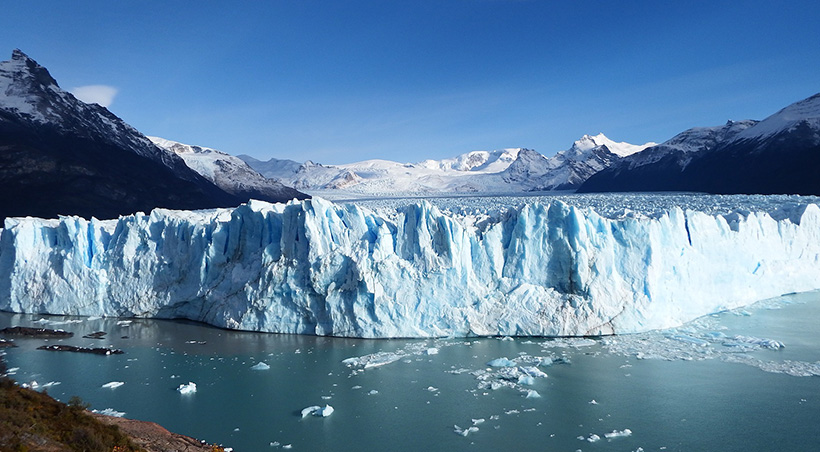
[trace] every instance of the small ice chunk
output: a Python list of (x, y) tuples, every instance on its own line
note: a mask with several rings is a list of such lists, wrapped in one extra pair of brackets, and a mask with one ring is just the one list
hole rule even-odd
[(474, 426), (469, 427), (463, 429), (457, 425), (454, 425), (454, 432), (462, 436), (466, 437), (468, 434), (473, 433), (479, 431), (479, 428)]
[(536, 378), (545, 378), (549, 375), (534, 366), (523, 366), (519, 368), (521, 371), (530, 376)]
[(485, 420), (484, 418), (480, 418), (478, 419), (472, 419), (472, 421), (473, 425), (477, 425), (481, 424), (485, 422)]
[(599, 403), (594, 399), (593, 399), (589, 402), (588, 403), (592, 405), (596, 405)]
[(586, 441), (593, 443), (598, 441), (601, 439), (599, 435), (595, 434), (590, 434), (589, 437), (586, 438)]
[(260, 362), (251, 367), (252, 370), (269, 370), (270, 368), (270, 366), (264, 362)]
[(535, 390), (528, 390), (527, 393), (526, 398), (530, 399), (531, 398), (541, 398), (541, 395)]
[(99, 410), (92, 410), (93, 413), (96, 413), (108, 416), (117, 417), (122, 417), (126, 414), (125, 412), (121, 412), (114, 410), (111, 408), (105, 408), (107, 409)]
[(532, 385), (535, 383), (535, 379), (531, 376), (527, 375), (520, 375), (517, 380), (518, 384), (527, 385)]
[(301, 417), (304, 418), (308, 416), (321, 409), (321, 407), (319, 406), (310, 406), (301, 410)]
[(509, 358), (501, 357), (503, 358), (499, 358), (489, 361), (487, 364), (488, 366), (493, 367), (515, 367), (516, 363), (508, 359)]
[(329, 405), (325, 405), (324, 407), (318, 406), (310, 406), (305, 408), (301, 410), (302, 419), (310, 415), (318, 417), (327, 417), (331, 415), (334, 411), (333, 407)]
[(435, 347), (431, 347), (426, 350), (426, 354), (429, 355), (436, 355), (439, 353), (439, 349)]
[(176, 390), (181, 393), (179, 394), (187, 395), (195, 393), (197, 391), (197, 387), (195, 383), (194, 382), (190, 382), (187, 384), (181, 384)]
[(608, 433), (605, 434), (605, 437), (609, 439), (621, 437), (624, 437), (631, 436), (632, 432), (630, 429), (625, 429), (620, 431), (614, 430), (612, 432)]
[(375, 395), (379, 393), (380, 392), (376, 390), (372, 390), (368, 392), (368, 395)]
[(425, 389), (430, 392), (434, 392), (438, 391), (438, 388), (431, 386), (429, 386)]
[(125, 384), (123, 383), (125, 382), (116, 381), (112, 381), (110, 382), (102, 385), (102, 388), (111, 389), (117, 388)]

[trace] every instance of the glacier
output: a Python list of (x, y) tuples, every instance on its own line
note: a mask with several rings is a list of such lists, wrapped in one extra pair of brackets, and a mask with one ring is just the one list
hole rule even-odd
[(0, 310), (23, 313), (188, 319), (226, 328), (254, 331), (368, 338), (482, 336), (577, 336), (631, 333), (678, 326), (697, 317), (783, 294), (820, 289), (820, 206), (809, 202), (785, 217), (758, 210), (718, 214), (673, 207), (656, 216), (603, 217), (593, 209), (573, 206), (559, 200), (525, 203), (473, 222), (423, 200), (396, 208), (390, 215), (355, 204), (336, 204), (316, 198), (282, 204), (253, 201), (235, 208), (198, 211), (155, 210), (106, 221), (67, 216), (58, 219), (8, 218), (0, 236)]

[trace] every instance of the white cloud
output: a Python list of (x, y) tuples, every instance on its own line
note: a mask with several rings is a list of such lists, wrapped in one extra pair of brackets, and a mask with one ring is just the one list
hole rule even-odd
[(71, 93), (80, 100), (87, 103), (96, 103), (104, 107), (110, 106), (118, 92), (117, 88), (105, 85), (91, 85), (87, 86), (76, 87), (71, 90)]

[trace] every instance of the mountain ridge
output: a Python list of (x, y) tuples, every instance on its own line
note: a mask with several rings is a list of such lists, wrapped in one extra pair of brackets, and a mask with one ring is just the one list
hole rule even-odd
[(99, 104), (86, 104), (67, 91), (62, 90), (46, 68), (16, 48), (10, 60), (0, 62), (0, 186), (10, 188), (0, 191), (0, 220), (15, 216), (33, 216), (53, 219), (61, 215), (77, 215), (85, 217), (112, 218), (159, 207), (175, 209), (198, 209), (235, 206), (247, 200), (228, 193), (187, 166), (181, 157), (156, 146), (145, 136)]
[(820, 180), (817, 176), (817, 170), (820, 166), (820, 93), (786, 106), (763, 120), (728, 121), (724, 126), (691, 128), (663, 143), (626, 158), (592, 176), (578, 188), (578, 192), (643, 191), (691, 191), (724, 194), (787, 194), (820, 195)]

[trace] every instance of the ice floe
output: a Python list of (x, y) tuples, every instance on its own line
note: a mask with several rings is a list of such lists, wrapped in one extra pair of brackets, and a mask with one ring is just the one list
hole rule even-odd
[(110, 382), (102, 385), (102, 388), (110, 389), (114, 389), (119, 387), (125, 384), (124, 382), (118, 381), (112, 381)]
[(270, 369), (270, 365), (269, 365), (264, 362), (260, 362), (251, 367), (252, 370), (268, 370)]
[(103, 415), (115, 417), (124, 417), (126, 413), (124, 412), (117, 411), (111, 408), (106, 408), (102, 410), (97, 410), (95, 409), (91, 411), (94, 413), (101, 414)]
[(479, 431), (479, 427), (473, 426), (466, 428), (462, 428), (457, 425), (454, 425), (454, 431), (455, 433), (465, 437), (469, 434), (472, 433)]
[(307, 407), (301, 410), (301, 417), (304, 418), (311, 415), (317, 417), (327, 417), (331, 415), (335, 411), (333, 407), (329, 405), (321, 406), (316, 405)]
[(179, 385), (176, 390), (181, 394), (186, 395), (195, 393), (197, 390), (197, 386), (194, 382), (190, 382), (188, 383)]
[(620, 437), (624, 437), (631, 436), (633, 432), (629, 429), (623, 429), (625, 430), (617, 431), (619, 430), (614, 430), (611, 432), (607, 433), (604, 435), (607, 439), (611, 439)]

